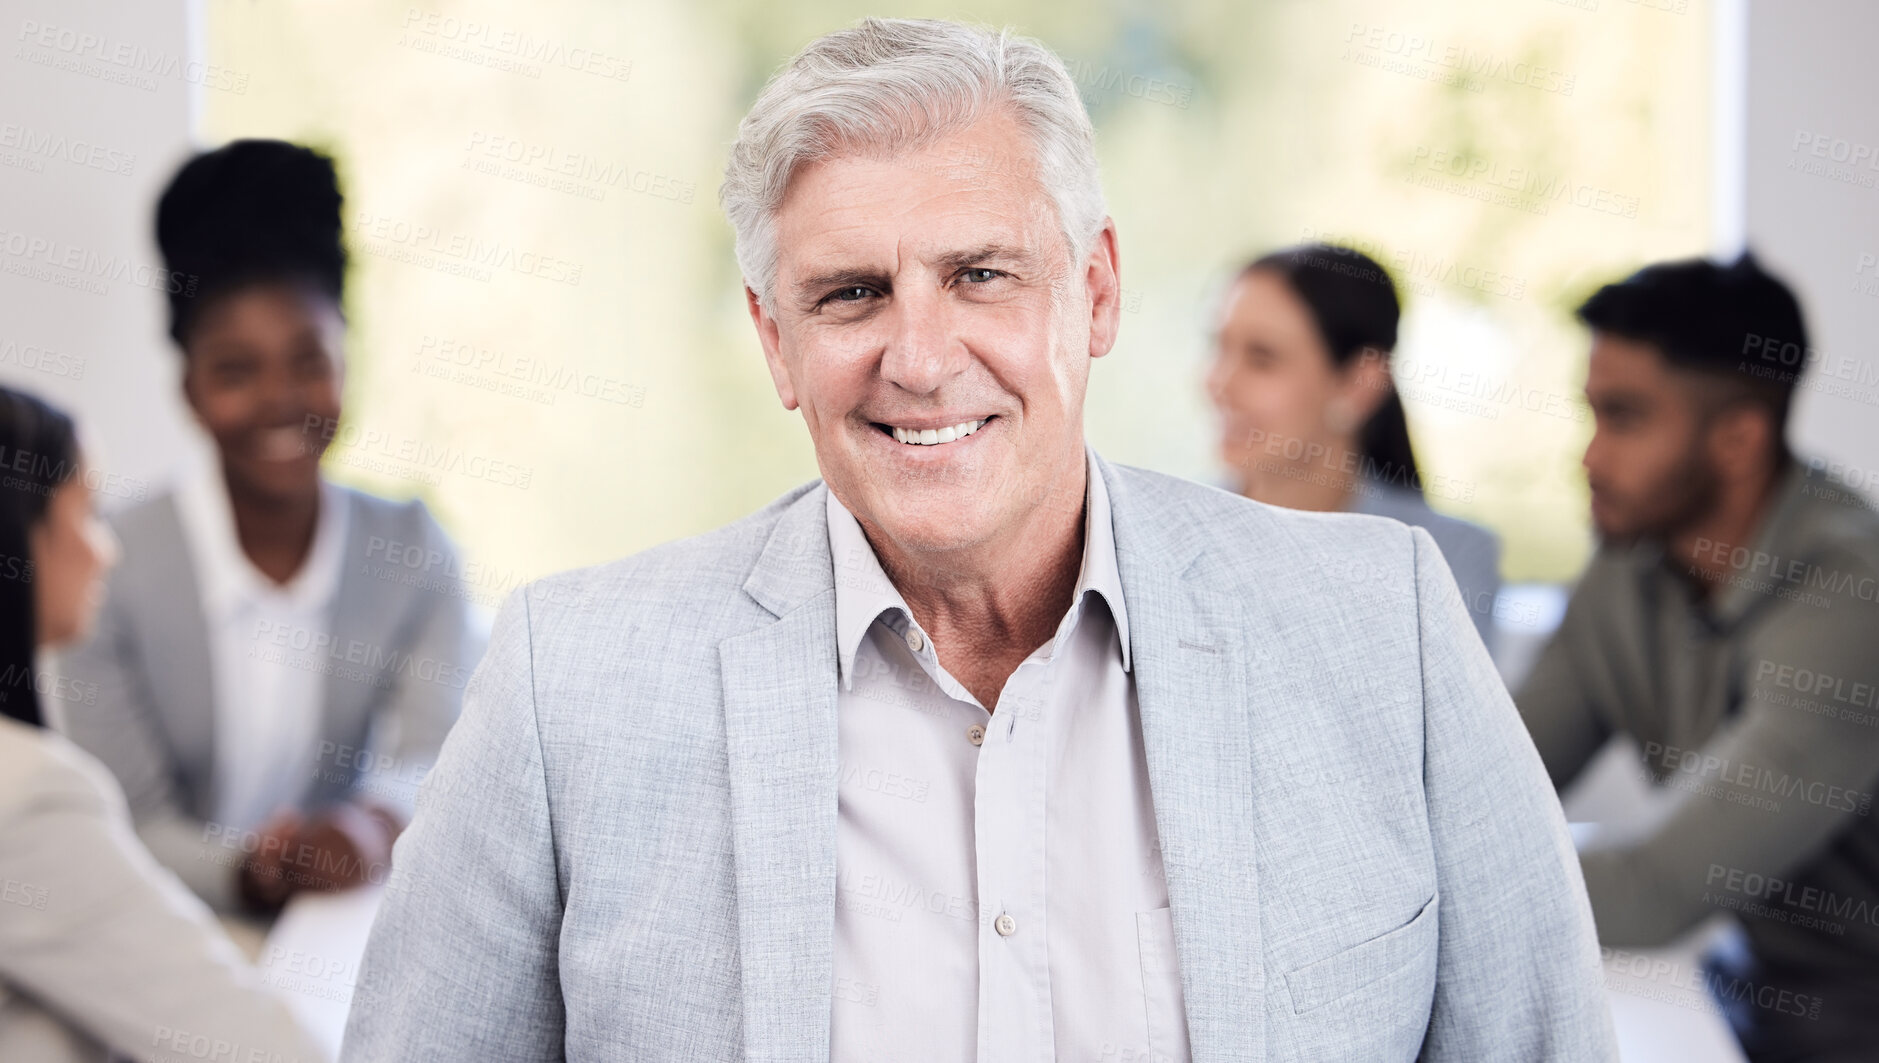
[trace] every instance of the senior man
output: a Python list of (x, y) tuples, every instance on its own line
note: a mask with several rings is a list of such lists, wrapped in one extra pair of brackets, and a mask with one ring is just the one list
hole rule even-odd
[(348, 1060), (1591, 1060), (1615, 1056), (1582, 878), (1544, 771), (1428, 534), (1379, 518), (1290, 512), (1100, 459), (1083, 442), (1082, 409), (1091, 361), (1110, 350), (1118, 330), (1118, 238), (1103, 208), (1089, 121), (1063, 64), (1035, 42), (944, 22), (871, 20), (815, 41), (770, 82), (741, 126), (721, 195), (734, 227), (751, 316), (781, 402), (804, 417), (823, 477), (730, 527), (527, 588), (510, 599), (408, 832), (362, 970), (344, 1053)]

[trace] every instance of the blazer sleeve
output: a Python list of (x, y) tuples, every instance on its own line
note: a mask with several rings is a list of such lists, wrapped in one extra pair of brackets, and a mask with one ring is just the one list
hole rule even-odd
[(1537, 754), (1481, 642), (1469, 632), (1470, 618), (1440, 553), (1427, 531), (1412, 527), (1424, 711), (1424, 787), (1437, 867), (1439, 947), (1435, 996), (1421, 1059), (1435, 1061), (1510, 1059), (1533, 1061), (1615, 1060), (1618, 1051), (1602, 984), (1600, 958), (1580, 868), (1558, 803)]
[(489, 650), (467, 686), (462, 714), (419, 792), (415, 818), (394, 845), (392, 872), (360, 968), (341, 1057), (350, 1063), (498, 1059), (520, 1063), (562, 1060), (564, 1012), (557, 971), (562, 904), (545, 763), (537, 726), (527, 589), (511, 594), (498, 614)]
[(176, 783), (177, 769), (161, 731), (156, 703), (146, 684), (121, 595), (114, 584), (99, 614), (92, 637), (59, 657), (56, 670), (71, 681), (76, 700), (65, 704), (51, 703), (50, 723), (107, 767), (121, 788), (139, 837), (154, 857), (216, 911), (229, 912), (243, 910), (238, 890), (239, 850), (221, 845), (207, 823), (187, 811)]
[[(483, 653), (482, 639), (471, 624), (467, 602), (457, 595), (429, 588), (412, 592), (423, 596), (423, 606), (401, 647), (418, 665), (400, 671), (385, 703), (378, 709), (371, 746), (398, 768), (390, 773), (358, 772), (350, 794), (390, 808), (408, 823), (415, 810), (418, 786), (434, 764), (447, 735), (458, 719), (468, 678)], [(433, 524), (434, 541), (448, 551), (450, 544)]]
[(219, 1058), (261, 1058), (314, 1063), (327, 1057), (295, 1022), (284, 1001), (267, 989), (201, 903), (150, 858), (132, 832), (122, 799), (97, 761), (49, 734), (20, 806), (0, 812), (0, 879), (27, 892), (0, 907), (0, 977), (117, 1053), (140, 1059), (186, 1055), (204, 1045), (221, 1046)]

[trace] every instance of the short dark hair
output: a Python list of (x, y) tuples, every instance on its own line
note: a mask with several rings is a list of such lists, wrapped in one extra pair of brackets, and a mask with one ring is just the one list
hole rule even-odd
[(1802, 310), (1792, 290), (1745, 251), (1729, 265), (1702, 259), (1677, 260), (1649, 265), (1621, 281), (1603, 286), (1578, 308), (1577, 317), (1591, 329), (1655, 346), (1670, 365), (1740, 385), (1744, 395), (1766, 406), (1773, 419), (1778, 451), (1785, 454), (1784, 432), (1792, 393), (1810, 355)]
[(306, 285), (338, 302), (342, 299), (346, 257), (342, 241), (342, 198), (333, 159), (311, 149), (279, 140), (243, 139), (193, 157), (178, 171), (158, 201), (155, 237), (171, 274), (190, 283), (169, 285), (170, 334), (180, 347), (206, 307), (220, 297), (255, 283), (287, 282)]

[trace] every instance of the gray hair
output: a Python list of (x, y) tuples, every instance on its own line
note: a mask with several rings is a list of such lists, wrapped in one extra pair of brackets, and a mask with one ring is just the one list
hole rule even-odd
[(1058, 56), (1033, 39), (947, 21), (866, 18), (854, 27), (817, 38), (771, 78), (740, 125), (718, 197), (735, 231), (737, 259), (745, 282), (768, 308), (773, 304), (777, 260), (774, 215), (798, 166), (829, 158), (914, 151), (970, 124), (992, 107), (1007, 106), (1028, 135), (1037, 175), (1053, 199), (1061, 231), (1076, 261), (1085, 254), (1106, 218), (1090, 120), (1071, 76)]

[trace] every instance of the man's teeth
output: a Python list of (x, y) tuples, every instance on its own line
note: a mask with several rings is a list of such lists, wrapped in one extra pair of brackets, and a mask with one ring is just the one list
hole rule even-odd
[(899, 442), (908, 444), (928, 446), (955, 441), (973, 433), (986, 423), (985, 418), (937, 429), (911, 429), (892, 427), (893, 436)]

